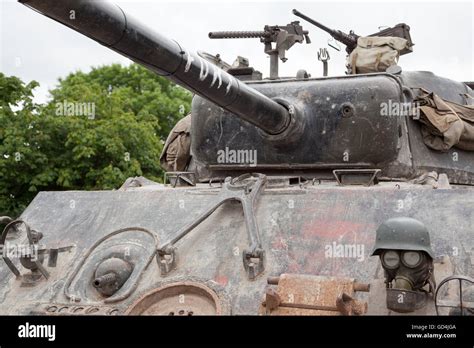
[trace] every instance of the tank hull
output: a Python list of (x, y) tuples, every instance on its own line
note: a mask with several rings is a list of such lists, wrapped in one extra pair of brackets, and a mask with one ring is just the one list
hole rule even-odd
[[(171, 188), (158, 185), (114, 191), (76, 192), (41, 192), (20, 217), (33, 229), (44, 233), (41, 243), (49, 247), (71, 246), (68, 251), (60, 252), (55, 267), (46, 267), (50, 275), (49, 279), (41, 278), (28, 287), (23, 280), (14, 276), (7, 267), (0, 267), (0, 314), (85, 314), (81, 311), (72, 312), (78, 308), (99, 308), (98, 314), (127, 314), (136, 302), (149, 292), (170, 284), (197, 284), (212, 290), (221, 306), (221, 314), (258, 314), (269, 277), (287, 273), (300, 275), (353, 278), (358, 282), (371, 284), (371, 292), (360, 294), (360, 299), (368, 301), (368, 314), (386, 314), (383, 275), (378, 258), (369, 256), (375, 240), (375, 229), (386, 219), (399, 216), (411, 216), (425, 223), (430, 232), (432, 245), (435, 255), (435, 276), (438, 281), (455, 273), (473, 277), (474, 242), (472, 238), (474, 191), (472, 187), (441, 189), (404, 183), (384, 182), (371, 187), (343, 186), (330, 182), (321, 184), (269, 186), (264, 189), (254, 211), (259, 230), (261, 246), (265, 253), (264, 271), (253, 280), (249, 279), (242, 262), (242, 253), (249, 245), (244, 216), (239, 202), (226, 202), (176, 244), (177, 263), (167, 275), (161, 272), (155, 253), (156, 247), (173, 238), (181, 228), (196, 219), (207, 207), (214, 204), (221, 189), (204, 185), (192, 188)], [(140, 252), (131, 255), (140, 260), (135, 283), (122, 298), (111, 302), (95, 293), (85, 267), (96, 267), (97, 261), (83, 263), (95, 249), (98, 242), (114, 231), (124, 229), (137, 230), (116, 235), (114, 245), (139, 246)], [(434, 306), (424, 310), (429, 314), (434, 314)], [(153, 236), (142, 233), (139, 229), (150, 231)]]

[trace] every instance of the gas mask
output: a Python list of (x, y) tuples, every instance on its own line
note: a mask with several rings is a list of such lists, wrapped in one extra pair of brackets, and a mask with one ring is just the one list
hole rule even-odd
[(380, 254), (380, 258), (385, 275), (385, 282), (387, 286), (387, 308), (399, 312), (410, 312), (423, 307), (426, 303), (428, 293), (432, 295), (435, 288), (435, 283), (433, 275), (433, 261), (429, 255), (422, 251), (404, 250), (385, 250)]
[(380, 225), (376, 232), (376, 239), (372, 255), (378, 255), (385, 273), (385, 281), (387, 288), (387, 308), (397, 312), (411, 312), (421, 308), (426, 305), (428, 295), (433, 294), (436, 287), (433, 274), (434, 269), (433, 264), (434, 253), (431, 248), (429, 232), (425, 225), (416, 219), (405, 217), (398, 217), (387, 220)]

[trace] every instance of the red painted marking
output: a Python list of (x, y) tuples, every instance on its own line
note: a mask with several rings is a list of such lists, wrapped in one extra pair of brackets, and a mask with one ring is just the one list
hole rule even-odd
[(310, 239), (327, 240), (339, 242), (343, 240), (345, 242), (355, 242), (362, 243), (374, 239), (376, 226), (372, 223), (362, 223), (349, 221), (331, 220), (318, 220), (316, 221), (312, 221), (309, 225), (308, 223), (302, 226), (302, 239)]
[(223, 275), (217, 275), (214, 279), (217, 283), (223, 286), (227, 285), (228, 281), (228, 277), (227, 277)]

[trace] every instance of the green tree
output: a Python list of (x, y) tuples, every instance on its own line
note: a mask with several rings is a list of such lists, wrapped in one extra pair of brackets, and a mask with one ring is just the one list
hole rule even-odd
[(18, 216), (38, 191), (57, 190), (89, 190), (112, 189), (119, 187), (127, 177), (142, 175), (154, 180), (161, 180), (163, 172), (159, 165), (159, 157), (164, 141), (174, 124), (189, 111), (191, 95), (185, 90), (137, 65), (126, 66), (115, 65), (93, 68), (90, 73), (75, 72), (60, 80), (58, 86), (50, 91), (51, 99), (46, 105), (37, 105), (32, 100), (32, 91), (38, 84), (34, 81), (26, 85), (16, 77), (7, 77), (0, 73), (0, 215)]

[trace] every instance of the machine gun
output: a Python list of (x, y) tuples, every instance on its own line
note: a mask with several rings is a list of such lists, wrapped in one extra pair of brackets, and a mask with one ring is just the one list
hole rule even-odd
[[(272, 26), (266, 25), (263, 31), (227, 31), (209, 32), (209, 38), (213, 39), (256, 38), (260, 38), (260, 41), (265, 44), (264, 52), (270, 56), (270, 79), (274, 79), (278, 78), (278, 57), (284, 62), (288, 59), (285, 56), (285, 52), (291, 48), (296, 42), (301, 43), (306, 40), (307, 44), (311, 43), (308, 31), (304, 30), (297, 20), (285, 26)], [(275, 48), (272, 47), (272, 43), (275, 43)]]
[[(329, 28), (322, 24), (307, 16), (295, 9), (292, 10), (293, 14), (305, 20), (323, 30), (328, 33), (336, 40), (342, 43), (346, 46), (346, 51), (349, 55), (357, 46), (357, 41), (360, 36), (354, 33), (352, 30), (347, 34), (339, 30), (336, 30)], [(413, 45), (410, 34), (410, 27), (404, 23), (400, 23), (393, 27), (387, 28), (375, 33), (367, 36), (399, 37), (407, 40), (408, 42), (407, 48), (406, 48), (400, 52), (400, 55), (404, 55), (413, 51), (412, 47)]]

